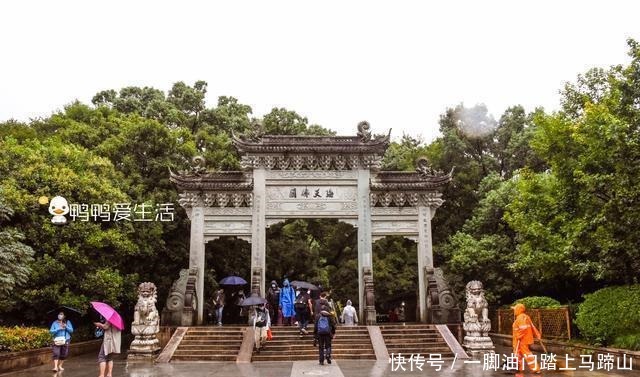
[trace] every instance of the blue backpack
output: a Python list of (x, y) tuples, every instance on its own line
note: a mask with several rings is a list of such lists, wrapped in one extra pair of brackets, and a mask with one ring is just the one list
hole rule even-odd
[(317, 328), (317, 334), (322, 335), (327, 335), (331, 333), (329, 318), (326, 316), (321, 316), (318, 321)]

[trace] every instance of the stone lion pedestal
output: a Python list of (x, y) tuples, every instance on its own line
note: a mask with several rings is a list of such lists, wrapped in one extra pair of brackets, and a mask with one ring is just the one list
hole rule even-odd
[(128, 352), (128, 360), (142, 360), (153, 361), (161, 349), (157, 337), (159, 330), (159, 315), (155, 304), (157, 300), (157, 290), (155, 284), (148, 282), (144, 282), (139, 285), (138, 290), (138, 301), (135, 307), (134, 318), (131, 329), (132, 333), (135, 337)]
[(474, 357), (486, 353), (493, 353), (495, 348), (491, 339), (488, 334), (491, 329), (491, 323), (488, 317), (488, 304), (484, 296), (483, 284), (479, 281), (475, 280), (469, 282), (466, 286), (466, 295), (467, 307), (464, 313), (464, 320), (463, 327), (465, 335), (463, 344), (466, 350)]

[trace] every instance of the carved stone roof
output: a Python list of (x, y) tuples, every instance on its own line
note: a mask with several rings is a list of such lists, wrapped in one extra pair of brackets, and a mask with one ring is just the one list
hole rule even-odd
[(245, 172), (239, 171), (228, 171), (197, 173), (180, 172), (177, 174), (170, 170), (170, 181), (176, 184), (179, 190), (184, 191), (197, 191), (204, 190), (227, 191), (253, 191), (253, 180)]
[(303, 136), (297, 135), (265, 135), (255, 140), (250, 140), (233, 135), (233, 141), (236, 148), (240, 154), (330, 154), (338, 153), (345, 154), (374, 154), (382, 156), (385, 152), (390, 142), (390, 134), (378, 136), (371, 138), (364, 138), (360, 136), (323, 136), (307, 135)]
[(370, 187), (372, 191), (388, 191), (392, 190), (413, 191), (435, 190), (446, 185), (452, 178), (452, 172), (445, 175), (428, 175), (417, 172), (380, 171), (376, 176), (371, 179)]

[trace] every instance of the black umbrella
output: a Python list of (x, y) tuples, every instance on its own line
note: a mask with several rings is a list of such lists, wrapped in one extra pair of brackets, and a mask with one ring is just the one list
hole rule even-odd
[(240, 306), (250, 306), (261, 305), (267, 303), (267, 300), (261, 297), (256, 293), (252, 293), (250, 297), (244, 299), (239, 305)]
[(82, 317), (84, 313), (77, 309), (67, 306), (61, 305), (54, 309), (47, 312), (47, 314), (57, 314), (60, 312), (64, 312), (66, 317), (69, 318), (75, 317), (76, 318)]
[(316, 286), (310, 283), (302, 281), (296, 281), (298, 280), (290, 282), (292, 283), (290, 284), (298, 288), (305, 289), (318, 290), (320, 289)]

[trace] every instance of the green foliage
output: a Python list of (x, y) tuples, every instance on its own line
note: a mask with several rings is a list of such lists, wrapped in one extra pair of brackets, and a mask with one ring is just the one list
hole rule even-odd
[(288, 110), (284, 108), (273, 108), (270, 113), (266, 114), (263, 118), (261, 125), (265, 134), (280, 135), (320, 135), (322, 136), (335, 135), (335, 132), (317, 125), (309, 125), (307, 118), (300, 115), (293, 111)]
[[(29, 264), (33, 261), (34, 250), (23, 243), (25, 239), (24, 235), (16, 230), (11, 228), (4, 227), (0, 229), (0, 239), (2, 239), (2, 243), (0, 243), (0, 310), (11, 304), (13, 302), (11, 293), (16, 286), (24, 285), (28, 280), (29, 275), (31, 271)], [(13, 210), (3, 202), (2, 197), (0, 197), (0, 223), (2, 225), (10, 220), (13, 215)]]
[(640, 333), (633, 333), (635, 334), (630, 334), (619, 336), (615, 338), (612, 344), (613, 347), (636, 351), (640, 350)]
[(297, 219), (274, 225), (269, 228), (267, 236), (267, 281), (276, 280), (281, 284), (284, 276), (288, 276), (290, 280), (304, 280), (333, 289), (333, 297), (344, 302), (350, 298), (354, 303), (358, 302), (357, 259), (357, 232), (351, 225), (332, 220), (311, 219), (307, 220)]
[(537, 128), (531, 143), (534, 149), (552, 167), (545, 175), (525, 174), (520, 175), (519, 193), (509, 209), (508, 221), (521, 237), (519, 265), (522, 270), (534, 270), (538, 278), (577, 281), (584, 283), (595, 282), (614, 284), (636, 284), (640, 271), (640, 236), (636, 230), (640, 220), (640, 189), (633, 182), (640, 182), (640, 141), (638, 126), (640, 118), (640, 110), (632, 104), (640, 97), (640, 49), (635, 41), (629, 41), (632, 63), (627, 67), (616, 66), (607, 71), (594, 70), (579, 78), (578, 82), (565, 87), (563, 102), (564, 112), (550, 115), (536, 114), (535, 121)]
[(408, 135), (404, 134), (400, 142), (392, 142), (389, 146), (383, 158), (383, 170), (411, 171), (415, 169), (415, 162), (421, 157), (427, 157), (430, 161), (432, 156), (427, 146), (423, 144), (422, 140), (418, 138), (414, 138)]
[(44, 328), (24, 327), (0, 327), (0, 351), (15, 352), (43, 348), (49, 346), (52, 342), (51, 336), (48, 330)]
[(396, 236), (388, 236), (374, 243), (373, 248), (373, 269), (376, 294), (376, 306), (385, 307), (388, 301), (393, 301), (399, 297), (417, 297), (417, 287), (416, 283), (418, 279), (417, 252), (417, 244), (407, 238)]
[(584, 296), (585, 300), (580, 304), (576, 318), (576, 324), (582, 336), (591, 341), (610, 346), (616, 340), (626, 342), (633, 340), (632, 338), (621, 338), (627, 336), (634, 335), (640, 327), (640, 313), (638, 309), (640, 305), (640, 285), (630, 285), (604, 288), (595, 292)]
[(560, 302), (553, 298), (544, 296), (530, 296), (519, 299), (515, 301), (510, 305), (511, 307), (517, 304), (524, 304), (526, 309), (551, 308), (557, 308), (561, 306)]

